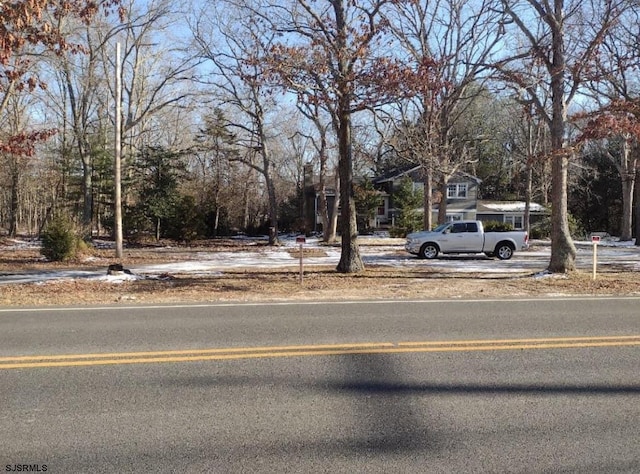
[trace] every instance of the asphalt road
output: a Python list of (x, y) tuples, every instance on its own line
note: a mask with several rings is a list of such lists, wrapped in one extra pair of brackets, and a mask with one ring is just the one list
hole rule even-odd
[(505, 472), (640, 472), (640, 298), (291, 304), (0, 310), (0, 468), (10, 472), (26, 466), (48, 472)]

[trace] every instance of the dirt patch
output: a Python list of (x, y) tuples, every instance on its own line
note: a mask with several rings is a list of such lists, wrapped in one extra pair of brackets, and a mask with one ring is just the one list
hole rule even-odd
[[(0, 285), (0, 306), (123, 304), (219, 302), (242, 301), (282, 301), (309, 300), (501, 298), (587, 295), (600, 296), (640, 295), (640, 285), (636, 274), (629, 272), (600, 273), (595, 281), (586, 272), (575, 272), (568, 275), (535, 276), (531, 275), (493, 275), (435, 271), (427, 266), (418, 268), (401, 268), (369, 265), (363, 273), (346, 275), (335, 272), (334, 267), (324, 266), (306, 267), (302, 281), (296, 264), (273, 270), (257, 270), (253, 268), (236, 268), (206, 275), (172, 273), (150, 278), (129, 281), (113, 282), (77, 279), (37, 283)], [(107, 266), (115, 261), (112, 250), (94, 249), (77, 262), (61, 263), (46, 262), (36, 249), (8, 250), (0, 251), (0, 274), (46, 270), (81, 269), (106, 273)], [(153, 263), (171, 263), (195, 258), (194, 251), (256, 251), (256, 246), (228, 242), (193, 247), (132, 248), (126, 250), (123, 263), (130, 267)], [(324, 256), (324, 249), (305, 249), (305, 256)], [(290, 249), (293, 258), (299, 255), (299, 249)]]

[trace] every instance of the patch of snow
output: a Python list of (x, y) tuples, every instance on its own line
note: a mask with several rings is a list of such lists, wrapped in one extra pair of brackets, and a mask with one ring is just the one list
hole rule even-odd
[[(184, 261), (158, 264), (139, 265), (127, 269), (133, 274), (106, 275), (106, 267), (100, 271), (58, 271), (24, 272), (16, 274), (0, 274), (0, 284), (15, 283), (39, 283), (56, 280), (87, 279), (117, 283), (146, 278), (161, 279), (174, 274), (188, 274), (206, 276), (221, 276), (225, 270), (244, 267), (257, 269), (295, 267), (298, 263), (296, 235), (280, 236), (281, 246), (272, 248), (263, 246), (252, 251), (236, 251), (184, 253)], [(550, 255), (550, 245), (548, 241), (533, 241), (529, 249), (515, 254), (511, 260), (501, 261), (482, 255), (446, 255), (434, 260), (422, 260), (405, 252), (403, 239), (385, 239), (378, 236), (363, 236), (360, 240), (360, 254), (366, 266), (371, 265), (413, 269), (429, 272), (464, 273), (515, 275), (534, 275), (534, 278), (567, 277), (563, 275), (551, 274), (544, 270), (548, 264)], [(611, 266), (628, 270), (640, 271), (640, 249), (629, 242), (611, 241), (598, 246), (598, 265), (602, 267)], [(308, 237), (303, 247), (320, 256), (304, 257), (303, 266), (325, 265), (335, 267), (339, 262), (341, 251), (340, 246), (325, 246), (318, 237)], [(577, 262), (582, 269), (590, 269), (593, 252), (591, 241), (577, 245)], [(10, 248), (32, 248), (40, 243), (33, 240), (16, 240)], [(109, 248), (113, 242), (95, 241), (96, 247)], [(236, 237), (244, 242), (257, 242), (256, 238)], [(93, 258), (85, 260), (95, 262)]]
[(96, 281), (102, 281), (112, 283), (121, 283), (127, 281), (133, 281), (143, 279), (145, 277), (134, 274), (131, 274), (123, 272), (115, 274), (108, 275), (104, 275), (97, 277), (93, 277), (89, 279)]
[(98, 249), (115, 249), (115, 242), (113, 241), (108, 241), (97, 239), (93, 239), (92, 242), (93, 246)]
[(10, 242), (10, 244), (1, 246), (0, 249), (5, 250), (24, 250), (37, 249), (41, 248), (41, 240), (36, 238), (30, 239), (10, 239), (6, 239), (6, 242)]
[[(498, 212), (524, 212), (526, 206), (525, 202), (516, 201), (510, 202), (491, 202), (483, 201), (482, 206), (490, 210)], [(534, 212), (541, 212), (545, 211), (544, 206), (536, 203), (530, 203), (530, 210)]]
[(566, 279), (569, 277), (565, 274), (554, 274), (547, 270), (544, 270), (533, 275), (534, 279), (544, 279), (549, 278), (562, 279)]

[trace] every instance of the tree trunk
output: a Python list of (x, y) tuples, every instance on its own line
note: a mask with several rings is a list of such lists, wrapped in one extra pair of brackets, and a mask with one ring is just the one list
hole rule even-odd
[[(246, 231), (249, 225), (249, 193), (251, 186), (248, 185), (243, 187), (242, 198), (243, 209), (242, 220), (243, 231)], [(246, 182), (247, 184), (252, 183), (253, 177), (253, 169), (249, 168), (247, 172)]]
[(527, 106), (527, 153), (525, 167), (526, 174), (525, 197), (525, 208), (523, 222), (523, 227), (529, 237), (531, 234), (530, 210), (533, 191), (533, 164), (532, 166), (536, 148), (534, 138), (533, 114), (532, 105)]
[(83, 178), (83, 187), (82, 185), (83, 197), (82, 232), (84, 240), (90, 240), (92, 236), (93, 210), (93, 194), (92, 169), (89, 156), (82, 156)]
[(622, 203), (623, 207), (622, 211), (621, 228), (621, 232), (620, 241), (628, 241), (632, 240), (633, 201), (635, 182), (635, 176), (629, 173), (622, 178)]
[(339, 200), (340, 192), (340, 180), (338, 175), (336, 175), (335, 180), (335, 196), (333, 204), (329, 226), (328, 243), (332, 243), (336, 241), (337, 227), (338, 220), (340, 199)]
[(269, 218), (270, 222), (269, 241), (269, 246), (274, 246), (279, 244), (278, 233), (277, 201), (275, 187), (273, 181), (269, 176), (265, 176), (267, 184), (269, 204)]
[(635, 159), (631, 156), (632, 150), (628, 139), (626, 139), (623, 144), (621, 160), (618, 168), (621, 177), (622, 193), (622, 203), (621, 232), (620, 241), (630, 241), (632, 237), (633, 203), (635, 179)]
[(562, 0), (555, 0), (555, 8), (554, 17), (551, 25), (552, 37), (553, 61), (550, 72), (551, 78), (552, 108), (551, 128), (552, 176), (551, 257), (548, 270), (553, 273), (564, 273), (575, 270), (576, 250), (571, 237), (568, 224), (567, 193), (568, 169), (568, 151), (565, 146), (565, 128), (567, 117), (567, 109), (565, 101), (565, 80), (566, 66), (564, 46)]
[(423, 199), (423, 230), (431, 230), (433, 226), (433, 221), (432, 210), (433, 204), (432, 187), (432, 171), (430, 165), (424, 167)]
[[(635, 186), (634, 192), (635, 222), (635, 245), (640, 247), (640, 186)], [(636, 172), (636, 182), (640, 182), (640, 167), (636, 167), (635, 174)]]
[[(72, 75), (69, 69), (69, 64), (65, 62), (63, 67), (66, 84), (73, 121), (72, 126), (77, 143), (78, 152), (82, 167), (83, 176), (82, 185), (83, 201), (82, 224), (82, 230), (83, 238), (89, 240), (92, 236), (93, 210), (93, 194), (92, 173), (93, 173), (90, 147), (86, 140), (86, 126), (87, 118), (81, 111), (82, 107), (81, 104), (86, 102), (86, 95), (81, 94), (78, 99), (71, 79)], [(90, 75), (88, 88), (90, 88), (91, 82), (91, 76), (93, 69), (92, 61), (90, 61), (88, 71)]]
[(213, 233), (213, 237), (218, 237), (218, 233), (220, 214), (220, 210), (219, 206), (216, 206), (215, 211), (214, 220)]
[(9, 237), (15, 238), (17, 234), (19, 206), (19, 177), (20, 177), (18, 169), (19, 164), (17, 158), (14, 158), (11, 167), (11, 199), (9, 213)]
[(354, 34), (349, 28), (345, 8), (347, 4), (346, 0), (331, 1), (335, 16), (337, 34), (335, 39), (338, 58), (337, 71), (339, 75), (336, 86), (338, 97), (334, 119), (334, 124), (337, 129), (339, 160), (340, 197), (341, 215), (341, 257), (336, 270), (343, 273), (356, 273), (365, 269), (360, 254), (357, 239), (357, 230), (356, 209), (353, 182), (353, 166), (351, 125), (351, 102), (354, 92), (350, 77), (353, 72), (350, 65), (348, 38)]
[[(322, 225), (323, 242), (328, 243), (332, 237), (330, 230), (329, 214), (326, 191), (327, 158), (326, 151), (326, 140), (323, 133), (321, 134), (320, 157), (319, 188), (319, 209), (316, 211), (319, 212)], [(317, 216), (314, 209), (314, 228)], [(335, 240), (335, 231), (332, 235)], [(317, 128), (321, 131), (321, 126)]]
[[(322, 233), (323, 237), (322, 240), (326, 243), (330, 241), (330, 227), (329, 217), (328, 204), (326, 196), (326, 189), (325, 184), (321, 182), (320, 186), (319, 195), (319, 203), (317, 211), (319, 213), (322, 226)], [(317, 216), (314, 209), (314, 223)]]
[(548, 270), (553, 273), (564, 273), (575, 270), (575, 266), (576, 250), (571, 237), (568, 224), (567, 195), (568, 163), (568, 157), (561, 152), (553, 158), (552, 170), (553, 174), (552, 181), (552, 194), (551, 237), (552, 241), (551, 250), (551, 257)]
[(260, 131), (260, 140), (262, 145), (260, 150), (262, 161), (262, 173), (265, 180), (268, 196), (269, 233), (269, 245), (274, 246), (279, 244), (278, 235), (278, 206), (275, 185), (271, 172), (271, 168), (270, 153), (266, 145), (266, 140), (262, 131), (262, 121), (260, 120), (258, 127)]
[(530, 237), (531, 234), (530, 209), (531, 205), (532, 194), (533, 172), (531, 164), (528, 158), (526, 168), (526, 174), (527, 178), (525, 190), (525, 207), (523, 223), (524, 229)]
[(440, 191), (441, 197), (439, 205), (438, 214), (438, 224), (444, 224), (447, 220), (447, 199), (448, 181), (445, 176), (440, 183)]
[(338, 135), (339, 143), (339, 164), (341, 219), (341, 257), (336, 270), (343, 273), (356, 273), (365, 269), (360, 254), (357, 239), (357, 232), (356, 209), (353, 184), (353, 164), (351, 134), (351, 117), (347, 106), (341, 106)]

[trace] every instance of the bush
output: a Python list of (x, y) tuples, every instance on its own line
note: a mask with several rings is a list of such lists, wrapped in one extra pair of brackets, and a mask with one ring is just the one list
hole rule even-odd
[(73, 224), (66, 218), (61, 216), (57, 216), (48, 224), (41, 235), (42, 241), (42, 246), (41, 253), (48, 259), (52, 261), (63, 261), (71, 259), (77, 255), (78, 249), (78, 238), (74, 230)]
[[(547, 215), (539, 221), (531, 225), (530, 239), (547, 239), (551, 237), (551, 216)], [(569, 214), (568, 220), (570, 235), (574, 238), (578, 238), (585, 235), (585, 231), (580, 223), (573, 215)]]
[(407, 229), (396, 226), (394, 226), (389, 229), (389, 233), (390, 237), (395, 238), (405, 238), (409, 232), (407, 232)]
[(485, 232), (506, 232), (514, 230), (512, 223), (493, 221), (488, 221), (483, 223), (483, 227)]
[(404, 237), (408, 234), (422, 229), (423, 225), (423, 213), (417, 209), (423, 205), (423, 192), (414, 190), (412, 180), (408, 177), (404, 177), (394, 193), (394, 206), (399, 212), (395, 220), (395, 225), (390, 231), (390, 235), (394, 237)]
[(551, 224), (549, 219), (545, 219), (531, 225), (530, 236), (529, 234), (530, 239), (535, 239), (537, 240), (550, 238), (551, 230)]
[(195, 199), (191, 196), (181, 196), (174, 204), (169, 217), (164, 220), (164, 226), (161, 232), (164, 236), (172, 239), (189, 243), (203, 235), (205, 232), (205, 225), (201, 214), (195, 203)]

